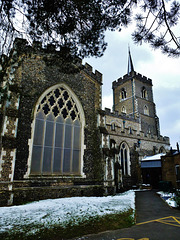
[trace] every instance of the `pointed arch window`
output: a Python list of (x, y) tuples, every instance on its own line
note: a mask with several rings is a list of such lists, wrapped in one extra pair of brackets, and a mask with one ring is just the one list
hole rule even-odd
[(126, 143), (122, 143), (120, 147), (119, 159), (121, 166), (122, 171), (122, 175), (130, 175), (130, 160), (129, 153), (129, 149)]
[(35, 124), (33, 140), (31, 163), (30, 173), (33, 174), (47, 175), (58, 174), (80, 174), (81, 170), (81, 158), (82, 144), (83, 126), (84, 116), (78, 107), (77, 101), (70, 91), (64, 87), (56, 87), (56, 88), (48, 92), (39, 102), (37, 110), (35, 114)]
[(125, 88), (122, 88), (120, 94), (120, 100), (123, 100), (127, 98), (127, 94)]
[(121, 112), (126, 114), (126, 110), (125, 106), (122, 106)]

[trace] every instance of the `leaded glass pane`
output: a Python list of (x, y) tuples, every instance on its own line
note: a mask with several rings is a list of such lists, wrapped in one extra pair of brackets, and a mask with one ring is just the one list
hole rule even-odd
[(72, 125), (72, 122), (70, 118), (69, 117), (66, 121), (67, 126), (68, 125)]
[(34, 145), (41, 145), (43, 144), (44, 128), (44, 122), (45, 124), (44, 120), (42, 120), (36, 119), (35, 126), (34, 141)]
[(55, 148), (54, 151), (54, 158), (53, 167), (53, 171), (54, 173), (59, 172), (60, 173), (61, 172), (61, 168), (62, 156), (62, 149), (60, 148)]
[(79, 172), (79, 165), (80, 155), (80, 151), (78, 150), (74, 150), (73, 153), (73, 157), (72, 168), (72, 172)]
[(41, 111), (37, 113), (36, 118), (37, 119), (45, 119), (45, 116), (43, 112)]
[(80, 150), (80, 127), (74, 126), (74, 139), (73, 148), (78, 150), (79, 148)]
[(64, 123), (64, 121), (62, 117), (60, 116), (58, 116), (56, 120), (57, 123)]
[(77, 126), (81, 127), (80, 126), (80, 124), (79, 120), (75, 120), (77, 121), (74, 121), (74, 125)]
[(46, 121), (46, 126), (45, 141), (45, 146), (49, 146), (52, 147), (53, 143), (54, 129), (54, 122), (52, 122)]
[(127, 150), (125, 148), (124, 152), (125, 158), (125, 170), (126, 176), (128, 174), (128, 170), (127, 161)]
[(121, 162), (122, 172), (124, 175), (124, 164), (123, 153), (123, 149), (121, 149)]
[(33, 146), (32, 156), (31, 165), (31, 172), (34, 173), (40, 173), (41, 171), (41, 158), (42, 150), (43, 148), (39, 146)]
[(47, 121), (51, 121), (54, 122), (54, 117), (52, 113), (47, 116)]
[(65, 173), (70, 172), (70, 168), (71, 158), (71, 149), (64, 149), (64, 153), (63, 166), (63, 172)]
[(44, 147), (43, 163), (43, 170), (42, 168), (43, 173), (51, 173), (51, 169), (52, 153), (52, 148), (50, 147)]
[(64, 134), (64, 124), (62, 124), (56, 123), (55, 138), (55, 147), (61, 147), (63, 146)]
[(71, 148), (72, 138), (72, 125), (70, 125), (66, 123), (65, 128), (65, 139), (64, 148)]

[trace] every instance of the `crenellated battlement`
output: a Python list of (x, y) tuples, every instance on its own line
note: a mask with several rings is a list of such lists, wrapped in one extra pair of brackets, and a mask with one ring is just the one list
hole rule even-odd
[(97, 79), (96, 80), (102, 84), (102, 73), (98, 72), (100, 71), (95, 70), (95, 72), (93, 72), (93, 68), (90, 64), (86, 63), (85, 62), (84, 69), (83, 70), (89, 75), (93, 78)]
[(141, 74), (134, 71), (129, 75), (127, 74), (122, 77), (121, 77), (112, 83), (112, 87), (113, 89), (121, 85), (127, 81), (134, 78), (137, 80), (138, 80), (144, 83), (148, 84), (152, 86), (152, 80)]
[(111, 116), (119, 118), (126, 120), (128, 120), (136, 122), (140, 123), (139, 122), (139, 118), (136, 117), (136, 119), (134, 116), (130, 115), (126, 115), (126, 114), (121, 112), (120, 115), (118, 111), (111, 111), (111, 109), (107, 108), (105, 108), (104, 112), (106, 113), (104, 114)]
[[(62, 55), (64, 60), (65, 55), (66, 57), (71, 56), (71, 53), (69, 49), (65, 47), (61, 47), (60, 50), (57, 50), (55, 45), (51, 44), (47, 44), (49, 45), (43, 47), (42, 44), (42, 42), (36, 41), (33, 42), (30, 46), (26, 39), (16, 38), (14, 42), (13, 47), (10, 54), (11, 57), (17, 59), (17, 56), (21, 54), (38, 54), (44, 56), (42, 55), (46, 55), (46, 59), (49, 60), (54, 56), (56, 56), (58, 57), (54, 64), (58, 64), (59, 59)], [(76, 56), (74, 64), (80, 69), (78, 70), (82, 70), (91, 77), (97, 81), (101, 84), (102, 84), (102, 73), (101, 73), (98, 71), (97, 70), (93, 71), (93, 67), (87, 63), (86, 62), (83, 66), (82, 61), (82, 59)], [(50, 54), (48, 58), (47, 54)]]
[[(169, 137), (163, 136), (159, 135), (161, 136), (154, 135), (150, 133), (144, 134), (146, 133), (141, 130), (142, 131), (136, 131), (138, 130), (133, 127), (134, 124), (140, 124), (139, 122), (139, 118), (134, 118), (133, 116), (129, 116), (123, 113), (119, 114), (118, 111), (112, 112), (109, 108), (105, 108), (104, 112), (99, 114), (107, 116), (109, 116), (111, 120), (111, 122), (119, 122), (119, 120), (125, 121), (128, 121), (128, 127), (126, 126), (122, 127), (122, 125), (119, 130), (117, 130), (116, 134), (118, 134), (120, 136), (128, 137), (128, 136), (132, 138), (145, 140), (147, 141), (160, 142), (164, 144), (169, 144), (170, 140), (169, 141)], [(108, 125), (106, 122), (106, 127), (108, 132), (110, 133), (112, 131), (111, 128), (111, 124), (109, 123)], [(131, 121), (131, 125), (130, 123)], [(117, 125), (116, 127), (118, 127)]]

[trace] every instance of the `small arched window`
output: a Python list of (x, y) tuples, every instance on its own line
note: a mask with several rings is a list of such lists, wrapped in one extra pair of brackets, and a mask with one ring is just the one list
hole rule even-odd
[(147, 91), (145, 87), (143, 87), (141, 92), (142, 94), (142, 98), (143, 98), (147, 99), (148, 95), (147, 97)]
[(124, 113), (126, 113), (126, 110), (125, 106), (122, 106), (121, 112)]
[(144, 109), (144, 113), (145, 115), (149, 115), (149, 109), (145, 104)]
[(82, 113), (82, 109), (75, 96), (70, 90), (64, 86), (60, 86), (53, 89), (47, 92), (45, 96), (40, 98), (35, 115), (35, 125), (34, 129), (32, 151), (30, 173), (39, 175), (66, 174), (81, 174), (81, 162), (82, 140), (84, 121), (84, 114)]
[(122, 171), (122, 175), (130, 175), (130, 160), (129, 153), (129, 149), (126, 143), (123, 142), (120, 147), (119, 159), (120, 161)]
[(116, 127), (115, 123), (113, 123), (115, 122), (111, 123), (111, 130), (114, 131), (115, 131)]

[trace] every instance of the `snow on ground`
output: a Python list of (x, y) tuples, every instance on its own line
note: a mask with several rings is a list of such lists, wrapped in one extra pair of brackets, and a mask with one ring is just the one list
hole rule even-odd
[(164, 199), (169, 206), (174, 207), (176, 208), (177, 206), (177, 204), (175, 200), (174, 199), (175, 195), (176, 197), (175, 193), (171, 193), (161, 191), (157, 192), (158, 196), (159, 194), (161, 198)]
[(110, 214), (122, 212), (127, 210), (131, 208), (135, 211), (135, 195), (134, 191), (130, 190), (130, 191), (120, 194), (114, 196), (100, 197), (77, 197), (67, 198), (53, 199), (43, 200), (23, 205), (18, 206), (6, 207), (0, 207), (0, 232), (11, 231), (23, 231), (23, 228), (30, 228), (32, 233), (37, 230), (41, 227), (50, 227), (56, 224), (66, 227), (69, 224), (73, 225), (89, 219), (95, 216), (101, 216), (106, 214)]

